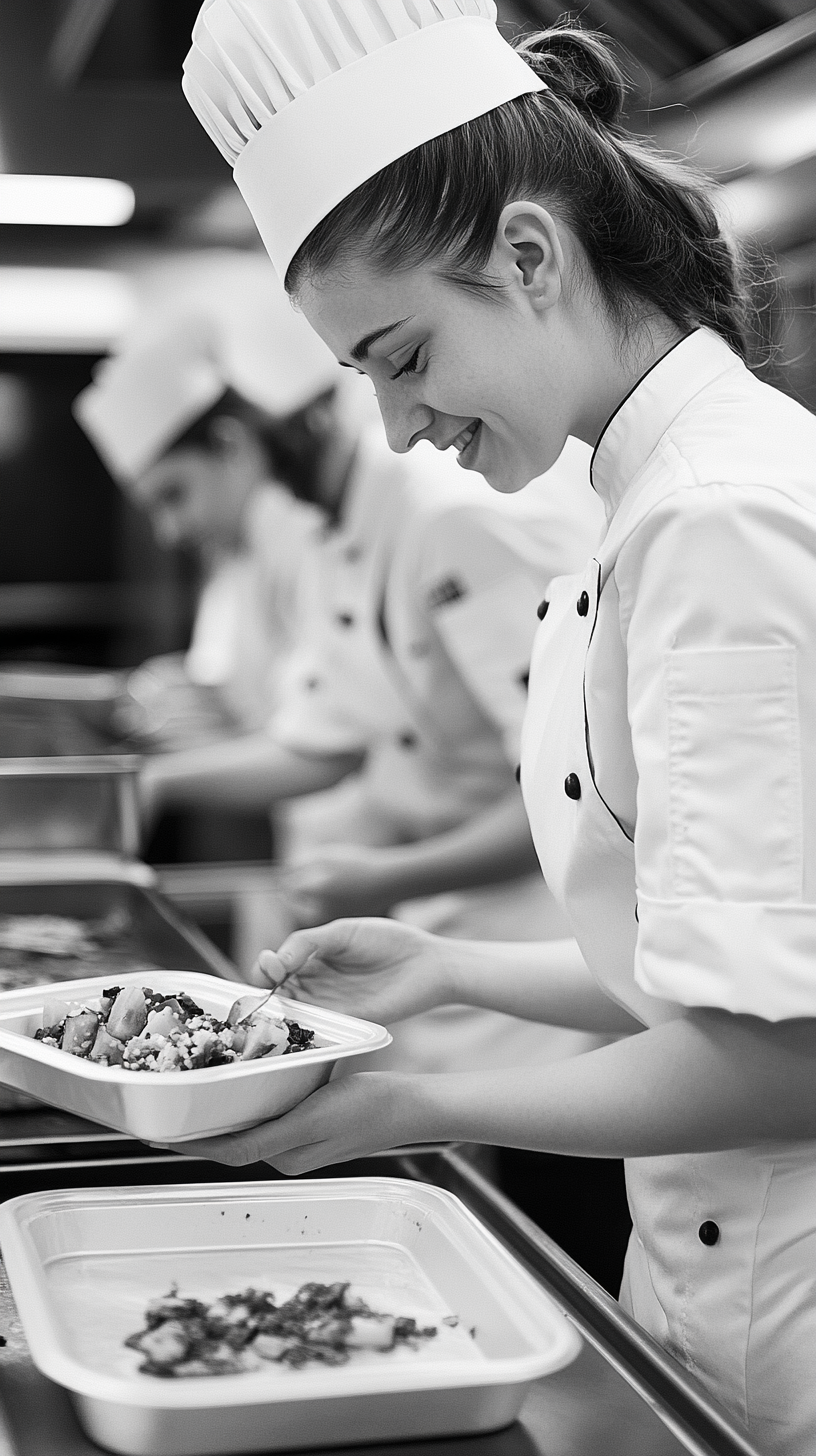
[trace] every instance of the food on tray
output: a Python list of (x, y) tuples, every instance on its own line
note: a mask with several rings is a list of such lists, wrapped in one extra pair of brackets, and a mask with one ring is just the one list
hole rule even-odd
[(120, 1066), (126, 1070), (158, 1072), (190, 1070), (301, 1052), (318, 1045), (313, 1031), (277, 1014), (269, 1005), (272, 994), (240, 997), (232, 1006), (225, 1021), (202, 1009), (187, 993), (161, 994), (146, 986), (112, 987), (88, 1002), (74, 1003), (54, 999), (44, 1005), (42, 1026), (33, 1034), (42, 1044), (103, 1065)]
[(74, 957), (92, 954), (95, 948), (94, 941), (89, 937), (87, 923), (66, 917), (47, 914), (6, 916), (0, 917), (0, 950), (11, 950), (66, 957)]
[(147, 975), (160, 969), (142, 953), (127, 911), (117, 906), (100, 919), (88, 920), (53, 914), (26, 914), (0, 915), (0, 991), (19, 989), (49, 981), (71, 980), (104, 973), (118, 974), (139, 971)]
[(265, 1361), (299, 1368), (314, 1362), (332, 1366), (343, 1365), (357, 1352), (390, 1352), (401, 1346), (415, 1349), (438, 1334), (435, 1326), (420, 1328), (414, 1318), (373, 1311), (362, 1299), (351, 1297), (349, 1283), (324, 1284), (312, 1282), (303, 1284), (293, 1296), (278, 1306), (271, 1292), (253, 1288), (209, 1302), (179, 1296), (177, 1285), (167, 1295), (149, 1302), (145, 1314), (145, 1328), (130, 1336), (124, 1343), (145, 1357), (139, 1367), (142, 1373), (163, 1377), (178, 1377), (244, 1373), (264, 1368)]

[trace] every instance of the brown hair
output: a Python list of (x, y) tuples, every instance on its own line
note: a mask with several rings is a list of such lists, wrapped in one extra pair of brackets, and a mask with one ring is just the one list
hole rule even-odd
[(219, 447), (216, 427), (219, 420), (229, 418), (238, 419), (251, 431), (261, 450), (270, 474), (287, 485), (296, 496), (310, 501), (314, 499), (314, 481), (318, 458), (325, 447), (324, 432), (314, 430), (312, 419), (313, 406), (334, 396), (335, 387), (322, 391), (303, 407), (282, 418), (275, 418), (228, 385), (223, 395), (166, 447), (165, 454), (173, 450), (194, 449), (210, 454), (216, 453)]
[(565, 24), (525, 39), (517, 48), (549, 89), (507, 103), (415, 149), (366, 181), (321, 221), (298, 250), (286, 274), (286, 289), (295, 296), (305, 280), (342, 261), (352, 248), (363, 247), (371, 264), (386, 271), (444, 258), (444, 276), (469, 288), (495, 289), (486, 271), (503, 207), (514, 199), (545, 199), (572, 229), (582, 248), (593, 279), (613, 318), (625, 328), (645, 313), (659, 312), (684, 331), (707, 324), (744, 358), (750, 325), (749, 291), (735, 245), (724, 236), (712, 201), (713, 187), (687, 165), (661, 155), (645, 141), (630, 136), (621, 123), (628, 85), (606, 41), (598, 34)]

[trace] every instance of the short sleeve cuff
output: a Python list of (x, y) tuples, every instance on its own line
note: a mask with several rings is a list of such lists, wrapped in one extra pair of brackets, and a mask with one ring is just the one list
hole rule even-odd
[(816, 1015), (816, 904), (706, 901), (701, 899), (664, 901), (640, 898), (638, 905), (639, 930), (635, 964), (635, 981), (646, 993), (690, 1007), (718, 1007), (736, 1014), (750, 1014), (771, 1022)]

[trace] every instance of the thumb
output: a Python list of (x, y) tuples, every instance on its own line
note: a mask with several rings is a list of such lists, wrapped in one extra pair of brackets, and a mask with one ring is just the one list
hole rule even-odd
[[(281, 965), (286, 977), (301, 970), (312, 957), (319, 956), (329, 962), (346, 954), (349, 946), (350, 928), (356, 922), (348, 920), (336, 920), (326, 924), (293, 932), (282, 945), (275, 958)], [(263, 955), (273, 955), (270, 951)]]
[(285, 981), (289, 973), (281, 962), (279, 957), (273, 950), (262, 950), (259, 955), (252, 972), (251, 977), (252, 984), (269, 985), (275, 990)]

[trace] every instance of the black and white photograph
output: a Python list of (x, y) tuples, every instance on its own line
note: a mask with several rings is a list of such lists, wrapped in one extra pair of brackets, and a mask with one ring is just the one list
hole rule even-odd
[(260, 1456), (301, 1451), (386, 1456), (816, 1456), (816, 4), (798, 0), (342, 0), (0, 0), (0, 1456)]

